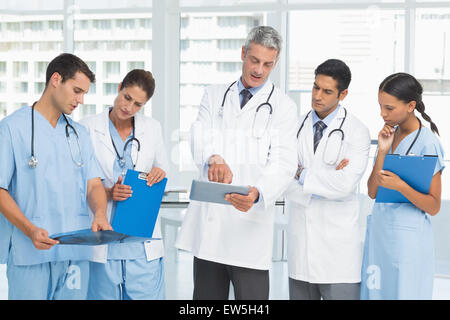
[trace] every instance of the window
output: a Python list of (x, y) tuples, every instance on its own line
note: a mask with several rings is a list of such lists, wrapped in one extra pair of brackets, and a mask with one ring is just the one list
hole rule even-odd
[(242, 68), (242, 63), (238, 62), (218, 62), (217, 65), (217, 71), (222, 72), (238, 73)]
[[(422, 96), (425, 106), (425, 111), (431, 118), (438, 128), (440, 133), (440, 140), (446, 153), (445, 154), (446, 159), (449, 159), (450, 149), (450, 128), (447, 123), (450, 113), (448, 106), (450, 103), (450, 31), (450, 8), (437, 8), (435, 9), (416, 9), (416, 16), (415, 60), (415, 75), (424, 87), (424, 92)], [(450, 179), (442, 179), (442, 199), (448, 199), (450, 187)], [(429, 123), (423, 120), (424, 125), (429, 127)]]
[(46, 71), (48, 63), (49, 62), (43, 61), (38, 61), (34, 63), (35, 67), (35, 77), (36, 79), (45, 80), (46, 75)]
[(35, 82), (34, 85), (34, 90), (35, 88), (34, 92), (37, 96), (38, 95), (42, 94), (45, 89), (45, 82)]
[(116, 95), (118, 91), (118, 87), (119, 83), (104, 83), (103, 86), (103, 94), (106, 96), (111, 96)]
[(230, 83), (239, 77), (241, 69), (241, 47), (254, 23), (255, 19), (260, 24), (266, 23), (265, 15), (260, 13), (251, 14), (243, 13), (205, 13), (185, 13), (181, 14), (180, 47), (180, 171), (196, 170), (192, 160), (188, 140), (188, 135), (191, 124), (195, 121), (198, 112), (198, 108), (205, 86), (220, 83)]
[[(152, 27), (151, 0), (108, 1), (108, 8), (104, 7), (105, 1), (100, 2), (85, 0), (75, 0), (80, 12), (75, 17), (74, 44), (74, 53), (87, 61), (90, 68), (96, 75), (96, 83), (91, 85), (90, 89), (84, 100), (87, 105), (96, 105), (95, 110), (102, 110), (104, 105), (112, 105), (118, 89), (118, 84), (131, 69), (138, 68), (145, 68), (151, 71), (152, 59)], [(105, 8), (105, 13), (90, 14), (88, 10), (95, 10), (99, 12)], [(75, 120), (85, 114), (81, 111), (73, 116)], [(145, 115), (151, 115), (151, 108), (145, 108)], [(138, 13), (134, 9), (144, 6)], [(133, 12), (127, 12), (129, 8), (133, 8)], [(110, 10), (114, 12), (106, 12)]]
[(79, 115), (81, 119), (87, 116), (94, 115), (96, 114), (96, 105), (94, 104), (84, 104), (80, 106), (80, 113)]
[(94, 61), (85, 61), (85, 62), (89, 68), (92, 72), (96, 73), (96, 62)]
[(13, 62), (13, 76), (17, 78), (18, 77), (22, 77), (27, 75), (28, 71), (28, 62)]
[(99, 30), (104, 30), (111, 29), (112, 25), (111, 20), (93, 20), (93, 28)]
[(5, 76), (6, 74), (6, 61), (0, 61), (0, 77)]
[[(372, 139), (376, 139), (382, 124), (377, 99), (377, 89), (380, 82), (387, 76), (392, 73), (404, 70), (404, 14), (401, 10), (320, 10), (320, 17), (326, 24), (314, 23), (319, 12), (315, 11), (294, 11), (289, 14), (289, 30), (297, 30), (290, 33), (289, 44), (289, 52), (288, 85), (290, 92), (296, 92), (299, 98), (297, 102), (302, 114), (311, 108), (311, 91), (314, 78), (314, 70), (321, 63), (330, 58), (342, 59), (349, 67), (352, 73), (352, 79), (349, 89), (349, 94), (342, 104), (369, 127)], [(305, 50), (305, 43), (315, 50)]]
[(127, 72), (128, 72), (134, 69), (145, 69), (145, 62), (143, 61), (131, 61), (127, 62)]
[(28, 93), (28, 82), (24, 82), (23, 81), (19, 82), (14, 82), (14, 88), (16, 93), (24, 94)]
[(64, 22), (56, 20), (58, 21), (49, 21), (48, 24), (49, 29), (53, 31), (62, 31), (63, 27), (63, 23)]
[(142, 19), (138, 19), (139, 27), (143, 29), (147, 29), (148, 30), (152, 28), (152, 19), (150, 18), (140, 18)]
[(217, 45), (219, 49), (224, 49), (235, 50), (242, 49), (240, 48), (244, 45), (244, 41), (237, 39), (220, 39), (217, 41)]
[(104, 62), (103, 65), (103, 77), (107, 79), (115, 76), (119, 76), (120, 74), (120, 62)]
[(133, 19), (120, 19), (116, 20), (116, 27), (117, 27), (121, 29), (125, 29), (130, 30), (135, 28), (135, 20)]

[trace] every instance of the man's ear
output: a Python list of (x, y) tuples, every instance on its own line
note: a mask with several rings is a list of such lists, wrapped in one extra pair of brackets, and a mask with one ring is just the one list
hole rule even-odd
[(49, 83), (52, 87), (55, 87), (62, 82), (62, 76), (57, 72), (55, 72), (51, 75)]
[(341, 91), (338, 98), (339, 98), (340, 101), (343, 101), (347, 95), (348, 93), (348, 89), (344, 89), (346, 90)]

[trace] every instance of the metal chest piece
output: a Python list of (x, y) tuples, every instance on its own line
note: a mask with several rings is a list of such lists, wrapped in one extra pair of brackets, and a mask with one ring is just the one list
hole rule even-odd
[(34, 156), (31, 156), (28, 162), (29, 167), (33, 169), (37, 167), (38, 161)]

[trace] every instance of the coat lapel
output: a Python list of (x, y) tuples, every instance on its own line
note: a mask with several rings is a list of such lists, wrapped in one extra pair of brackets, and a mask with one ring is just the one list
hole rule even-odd
[[(257, 107), (263, 103), (265, 103), (272, 89), (272, 82), (269, 80), (267, 80), (263, 87), (252, 97), (242, 109), (240, 109), (240, 104), (238, 99), (238, 115), (244, 114), (248, 112), (255, 112)], [(238, 93), (238, 97), (239, 99), (239, 95)]]
[[(316, 151), (315, 156), (320, 156), (320, 159), (322, 159), (325, 146), (329, 135), (333, 130), (338, 129), (344, 117), (345, 113), (344, 108), (340, 106), (337, 114), (331, 122), (324, 133), (323, 136), (320, 141)], [(313, 139), (312, 142), (313, 144)]]
[[(143, 139), (144, 141), (145, 128), (145, 124), (143, 116), (141, 114), (137, 113), (136, 115), (135, 113), (135, 138), (142, 144)], [(140, 162), (140, 160), (138, 156), (138, 152), (137, 148), (133, 147), (132, 149), (132, 153), (131, 155), (134, 162), (136, 158), (138, 163), (135, 163), (135, 169), (139, 168)], [(145, 139), (151, 139), (154, 137), (150, 137), (146, 136)], [(143, 152), (142, 148), (144, 147), (141, 145), (141, 149), (139, 153)], [(133, 142), (133, 146), (137, 144), (137, 142)]]
[[(298, 150), (302, 152), (299, 153), (299, 160), (302, 165), (306, 167), (309, 167), (311, 163), (314, 156), (313, 147), (313, 129), (312, 122), (313, 122), (311, 113), (310, 112), (307, 118), (299, 135), (298, 142), (299, 143)], [(304, 117), (301, 118), (304, 119)]]
[(108, 108), (106, 109), (105, 109), (101, 116), (101, 122), (94, 130), (96, 136), (99, 140), (114, 156), (115, 157), (116, 156), (114, 148), (111, 141), (111, 138), (109, 130), (109, 108)]
[[(241, 110), (240, 107), (240, 100), (238, 87), (237, 80), (236, 83), (232, 85), (226, 99), (224, 107), (226, 109), (227, 107), (231, 109), (226, 111), (231, 111), (231, 113), (233, 117), (238, 115)], [(231, 101), (231, 106), (230, 104)]]

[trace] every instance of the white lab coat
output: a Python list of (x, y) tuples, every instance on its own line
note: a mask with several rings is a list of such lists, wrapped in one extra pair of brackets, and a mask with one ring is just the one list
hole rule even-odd
[[(161, 126), (157, 120), (145, 116), (138, 113), (135, 116), (135, 136), (140, 142), (140, 149), (135, 168), (136, 171), (145, 172), (149, 172), (154, 166), (159, 167), (168, 173), (168, 162), (163, 142)], [(104, 112), (90, 117), (85, 118), (80, 121), (89, 131), (97, 158), (105, 178), (103, 184), (105, 188), (111, 188), (116, 183), (113, 179), (113, 166), (117, 156), (112, 143), (109, 128), (109, 107)], [(153, 241), (149, 243), (146, 241), (145, 246), (146, 257), (149, 261), (163, 256), (164, 250), (162, 241)], [(93, 262), (106, 262), (108, 245), (95, 246)], [(154, 230), (153, 237), (161, 237), (160, 217), (158, 217)], [(113, 201), (109, 200), (107, 208), (108, 219), (110, 220)], [(136, 154), (132, 153), (132, 159), (136, 159)], [(136, 147), (132, 150), (137, 153)]]
[(252, 128), (256, 110), (261, 103), (266, 102), (272, 88), (272, 84), (269, 79), (241, 111), (237, 84), (233, 85), (227, 95), (223, 112), (220, 111), (224, 94), (229, 85), (216, 85), (206, 88), (197, 118), (191, 129), (191, 148), (194, 160), (200, 168), (200, 179), (207, 181), (208, 166), (207, 161), (212, 154), (217, 154), (223, 157), (233, 174), (232, 184), (256, 186), (260, 192), (260, 200), (246, 213), (238, 211), (233, 206), (194, 201), (190, 203), (176, 242), (178, 248), (192, 252), (198, 258), (230, 265), (262, 270), (268, 270), (271, 264), (275, 202), (286, 189), (297, 168), (295, 134), (297, 114), (295, 103), (276, 87), (270, 100), (273, 112), (268, 129), (260, 140), (252, 136)]
[[(349, 112), (342, 128), (345, 135), (343, 148), (338, 161), (336, 165), (326, 165), (323, 160), (323, 155), (328, 135), (333, 129), (339, 128), (344, 116), (344, 109), (341, 107), (325, 132), (314, 155), (313, 148), (313, 136), (312, 115), (307, 118), (298, 140), (298, 161), (307, 170), (303, 187), (298, 180), (292, 179), (291, 185), (286, 193), (286, 211), (289, 215), (288, 236), (288, 267), (289, 277), (298, 280), (314, 283), (358, 283), (361, 279), (362, 247), (361, 232), (359, 225), (359, 204), (357, 196), (357, 186), (367, 166), (370, 143), (370, 135), (366, 126)], [(344, 158), (349, 159), (349, 165), (342, 170), (336, 171), (336, 166)], [(321, 198), (312, 197), (313, 193)], [(306, 117), (302, 115), (300, 123)]]

